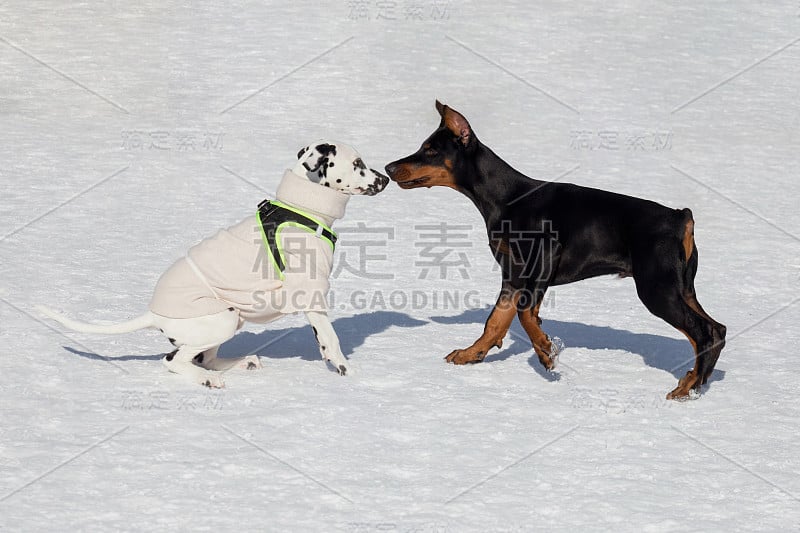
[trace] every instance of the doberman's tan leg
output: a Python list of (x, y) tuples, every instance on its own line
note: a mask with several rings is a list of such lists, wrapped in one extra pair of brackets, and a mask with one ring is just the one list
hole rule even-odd
[(690, 275), (689, 280), (683, 279), (683, 293), (673, 298), (671, 308), (678, 308), (676, 315), (659, 315), (686, 335), (693, 347), (695, 354), (695, 365), (679, 381), (678, 386), (667, 395), (667, 399), (680, 400), (692, 397), (692, 391), (698, 395), (702, 384), (706, 383), (711, 374), (725, 344), (726, 327), (708, 315), (698, 301), (693, 286), (694, 271), (696, 270), (697, 255), (693, 237), (694, 229), (694, 220), (689, 220), (686, 224), (683, 242), (684, 256), (686, 263), (684, 267)]
[(552, 350), (552, 343), (550, 339), (542, 330), (540, 326), (542, 320), (538, 317), (540, 302), (535, 307), (530, 309), (520, 309), (518, 315), (521, 325), (528, 335), (535, 351), (542, 365), (548, 370), (553, 370), (555, 363), (551, 356)]
[(469, 348), (453, 351), (445, 358), (447, 362), (459, 365), (482, 362), (491, 347), (501, 347), (503, 340), (507, 333), (517, 311), (517, 304), (519, 297), (516, 293), (511, 295), (504, 291), (499, 298), (494, 308), (487, 319), (482, 336), (478, 339)]
[(691, 390), (697, 386), (698, 382), (698, 378), (695, 369), (686, 372), (684, 377), (679, 380), (679, 384), (674, 390), (667, 394), (666, 399), (675, 400), (689, 399)]

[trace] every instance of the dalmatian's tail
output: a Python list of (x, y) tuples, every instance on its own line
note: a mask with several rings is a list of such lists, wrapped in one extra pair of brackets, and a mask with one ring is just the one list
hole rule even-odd
[(60, 323), (71, 330), (86, 333), (117, 334), (132, 332), (138, 330), (154, 327), (153, 318), (152, 314), (148, 312), (138, 317), (128, 321), (114, 324), (95, 324), (82, 322), (71, 319), (44, 306), (36, 306), (36, 310), (42, 314)]

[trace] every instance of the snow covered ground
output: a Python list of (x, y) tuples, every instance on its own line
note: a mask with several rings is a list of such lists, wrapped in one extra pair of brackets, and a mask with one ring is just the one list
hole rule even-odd
[[(624, 531), (774, 531), (800, 528), (800, 328), (800, 183), (800, 3), (787, 2), (489, 2), (435, 0), (210, 3), (145, 0), (141, 2), (5, 2), (0, 5), (0, 461), (0, 531), (86, 530), (445, 531), (613, 530)], [(313, 337), (301, 316), (242, 332), (222, 349), (229, 357), (257, 350), (266, 366), (260, 373), (229, 373), (226, 390), (207, 391), (166, 372), (158, 359), (170, 346), (154, 331), (115, 337), (73, 334), (36, 316), (31, 306), (44, 302), (82, 319), (125, 320), (144, 309), (157, 278), (189, 245), (252, 212), (307, 141), (328, 136), (351, 143), (376, 167), (414, 150), (437, 124), (435, 97), (464, 113), (483, 142), (529, 176), (570, 181), (693, 208), (699, 252), (698, 297), (710, 314), (728, 326), (728, 343), (701, 400), (675, 404), (662, 399), (692, 364), (691, 347), (681, 334), (645, 311), (629, 280), (599, 278), (550, 291), (542, 327), (567, 343), (557, 375), (543, 373), (518, 324), (485, 364), (454, 368), (441, 358), (476, 339), (500, 284), (478, 215), (467, 199), (448, 189), (402, 191), (393, 185), (376, 198), (353, 198), (340, 230), (332, 318), (354, 372), (342, 379), (320, 362)], [(441, 268), (430, 260), (438, 251), (457, 264)], [(435, 226), (444, 220), (448, 240), (437, 244)]]

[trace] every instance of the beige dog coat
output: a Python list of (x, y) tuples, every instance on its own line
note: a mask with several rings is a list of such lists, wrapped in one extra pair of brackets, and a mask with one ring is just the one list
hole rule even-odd
[[(303, 311), (326, 311), (333, 250), (330, 242), (301, 228), (287, 226), (277, 235), (284, 253), (285, 269), (282, 276), (276, 269), (262, 238), (262, 229), (258, 217), (254, 215), (231, 227), (223, 230), (189, 249), (186, 256), (175, 262), (158, 280), (150, 305), (151, 312), (169, 318), (191, 318), (214, 314), (233, 308), (239, 313), (240, 321), (266, 323), (287, 314)], [(349, 195), (316, 184), (287, 170), (282, 179), (276, 194), (277, 200), (301, 211), (309, 217), (329, 225), (343, 215)]]

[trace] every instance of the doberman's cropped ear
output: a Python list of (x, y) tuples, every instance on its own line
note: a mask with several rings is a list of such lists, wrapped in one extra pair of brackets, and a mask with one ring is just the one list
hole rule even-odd
[(466, 118), (458, 112), (448, 106), (443, 104), (437, 100), (436, 107), (442, 119), (440, 125), (446, 127), (457, 137), (463, 146), (468, 146), (473, 137), (473, 133), (469, 124)]

